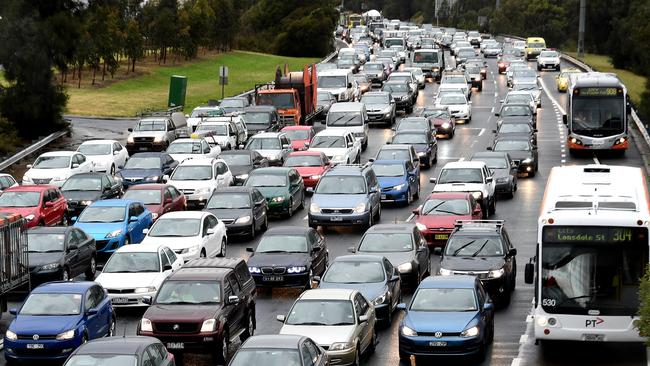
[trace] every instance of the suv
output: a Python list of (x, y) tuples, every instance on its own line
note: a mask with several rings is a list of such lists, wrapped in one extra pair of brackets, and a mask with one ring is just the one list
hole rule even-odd
[(314, 192), (308, 215), (308, 222), (310, 227), (317, 228), (317, 226), (359, 225), (369, 227), (373, 225), (380, 220), (381, 214), (380, 189), (378, 179), (370, 166), (367, 164), (362, 166), (358, 165), (340, 165), (333, 168), (323, 175)]
[(127, 139), (126, 147), (129, 154), (141, 151), (162, 151), (166, 149), (168, 145), (178, 137), (178, 135), (186, 133), (187, 122), (184, 114), (180, 112), (175, 112), (168, 116), (159, 116), (143, 118), (137, 123), (135, 127), (127, 129), (130, 133)]
[(179, 353), (187, 352), (211, 354), (216, 364), (225, 364), (228, 357), (228, 346), (238, 336), (242, 341), (253, 335), (256, 325), (255, 310), (256, 288), (245, 261), (239, 258), (199, 259), (190, 261), (164, 281), (155, 298), (144, 297), (143, 302), (152, 304), (144, 314), (137, 328), (137, 335), (156, 337), (163, 342), (168, 350)]
[(471, 192), (474, 198), (480, 203), (484, 217), (487, 218), (490, 214), (494, 214), (496, 209), (496, 183), (493, 179), (492, 174), (485, 163), (481, 161), (460, 161), (447, 163), (441, 170), (438, 178), (430, 178), (430, 182), (435, 184), (432, 192)]
[[(282, 166), (288, 155), (293, 149), (291, 142), (287, 134), (283, 132), (263, 132), (255, 135), (249, 140), (245, 147), (248, 150), (256, 151), (268, 159), (270, 165)], [(244, 146), (240, 144), (240, 148), (244, 148)]]
[(476, 275), (490, 295), (492, 299), (496, 300), (502, 305), (508, 304), (516, 283), (516, 259), (517, 251), (512, 244), (505, 228), (503, 220), (471, 220), (463, 221), (459, 220), (449, 238), (440, 262), (440, 274), (444, 276), (455, 275)]
[(233, 185), (233, 176), (226, 162), (221, 159), (190, 159), (184, 161), (176, 167), (170, 176), (164, 176), (162, 180), (173, 186), (183, 193), (186, 197), (188, 207), (194, 207), (203, 208), (215, 189), (221, 187)]
[(309, 145), (309, 151), (319, 151), (325, 153), (333, 164), (343, 163), (344, 164), (356, 163), (360, 162), (362, 149), (361, 142), (354, 137), (353, 133), (347, 130), (331, 129), (326, 129), (316, 134)]
[(392, 97), (390, 92), (372, 91), (363, 95), (361, 102), (365, 104), (369, 122), (384, 122), (390, 126), (394, 125), (396, 117), (396, 111), (395, 102)]
[(550, 68), (556, 71), (560, 71), (560, 56), (558, 52), (553, 50), (543, 50), (537, 58), (537, 70), (540, 71), (544, 69)]
[(388, 81), (383, 84), (381, 91), (390, 92), (396, 104), (396, 108), (400, 110), (404, 110), (408, 114), (413, 113), (414, 103), (416, 96), (417, 89), (413, 89), (410, 84), (410, 83), (405, 80), (391, 80), (393, 81)]

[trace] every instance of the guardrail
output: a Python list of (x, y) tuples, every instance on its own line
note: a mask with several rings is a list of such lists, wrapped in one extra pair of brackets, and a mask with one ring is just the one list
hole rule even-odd
[(11, 165), (33, 153), (37, 151), (51, 142), (67, 134), (68, 132), (67, 130), (63, 130), (51, 134), (22, 150), (5, 160), (0, 163), (0, 171), (5, 169)]

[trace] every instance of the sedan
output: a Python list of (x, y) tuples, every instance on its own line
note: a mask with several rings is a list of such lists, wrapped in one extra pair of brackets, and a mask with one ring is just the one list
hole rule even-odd
[(539, 168), (537, 147), (533, 145), (528, 137), (506, 137), (495, 140), (492, 147), (486, 148), (491, 151), (506, 152), (511, 156), (518, 168), (518, 172), (527, 174), (528, 177), (534, 177)]
[(165, 184), (160, 184), (153, 183), (132, 186), (123, 194), (123, 199), (142, 201), (147, 209), (151, 212), (153, 223), (162, 215), (168, 212), (179, 211), (183, 211), (187, 209), (187, 204), (185, 195), (173, 186)]
[(398, 160), (375, 160), (372, 164), (372, 168), (379, 182), (381, 193), (381, 202), (391, 202), (400, 203), (408, 206), (415, 199), (419, 197), (420, 191), (420, 184), (418, 170), (410, 161)]
[(112, 175), (114, 175), (119, 166), (124, 166), (129, 157), (127, 149), (116, 140), (93, 140), (82, 143), (77, 149), (77, 151), (85, 155), (88, 160), (91, 161), (94, 167), (94, 171), (104, 171)]
[(426, 130), (419, 129), (417, 130), (399, 130), (391, 139), (390, 143), (409, 145), (413, 146), (419, 159), (419, 163), (422, 163), (426, 168), (430, 168), (433, 164), (437, 163), (437, 157), (438, 147), (437, 140), (434, 133)]
[(291, 167), (296, 169), (302, 178), (305, 186), (308, 191), (315, 188), (323, 174), (329, 170), (333, 165), (324, 153), (319, 151), (297, 151), (290, 153), (284, 164), (285, 167)]
[(67, 211), (68, 217), (78, 216), (87, 206), (98, 200), (115, 198), (119, 198), (123, 192), (123, 187), (121, 182), (116, 180), (108, 173), (82, 173), (71, 176), (60, 189), (67, 201)]
[(367, 112), (369, 122), (382, 122), (391, 126), (394, 125), (395, 121), (396, 109), (394, 100), (389, 92), (373, 91), (362, 96), (361, 101), (365, 105)]
[(247, 251), (252, 253), (248, 261), (249, 270), (257, 286), (274, 287), (296, 287), (309, 289), (313, 286), (314, 277), (322, 275), (327, 267), (329, 255), (324, 237), (312, 228), (292, 226), (272, 228), (262, 237), (256, 249), (247, 247)]
[(393, 130), (397, 131), (406, 130), (417, 130), (426, 131), (433, 135), (435, 132), (429, 120), (425, 117), (406, 117), (401, 119), (397, 125)]
[(117, 177), (121, 178), (125, 188), (133, 185), (147, 183), (161, 183), (164, 175), (169, 175), (178, 164), (169, 154), (156, 152), (146, 152), (144, 153), (137, 153), (133, 155), (116, 175)]
[(84, 154), (74, 151), (57, 151), (55, 152), (48, 152), (39, 156), (33, 164), (26, 165), (28, 170), (24, 175), (22, 181), (22, 185), (38, 185), (49, 184), (57, 186), (61, 186), (70, 176), (81, 173), (92, 172), (94, 168), (92, 162), (86, 158)]
[(353, 76), (353, 80), (356, 81), (358, 86), (360, 95), (362, 95), (369, 91), (371, 91), (372, 87), (371, 78), (370, 76), (364, 73), (360, 73)]
[(472, 110), (471, 106), (472, 102), (467, 100), (464, 94), (458, 93), (454, 93), (452, 94), (447, 94), (436, 99), (435, 106), (439, 108), (447, 107), (451, 115), (455, 118), (457, 122), (461, 120), (465, 122), (470, 122), (472, 117)]
[(9, 174), (4, 173), (0, 173), (0, 193), (6, 189), (12, 187), (18, 186), (19, 185), (14, 177)]
[(537, 130), (533, 128), (533, 126), (526, 121), (506, 120), (497, 125), (497, 129), (491, 131), (495, 134), (494, 138), (496, 139), (512, 137), (528, 137), (533, 146), (537, 146)]
[(510, 198), (512, 198), (517, 190), (517, 164), (512, 159), (508, 153), (504, 152), (491, 152), (487, 151), (474, 153), (469, 160), (472, 161), (480, 161), (484, 162), (492, 174), (493, 178), (496, 182), (496, 192), (500, 194), (504, 194)]
[(305, 194), (304, 183), (300, 175), (295, 169), (286, 167), (270, 167), (258, 169), (252, 172), (244, 184), (246, 187), (256, 187), (266, 199), (269, 205), (269, 214), (289, 217), (293, 216), (294, 212), (304, 208)]
[(455, 129), (456, 125), (455, 120), (451, 115), (448, 108), (444, 107), (439, 108), (435, 107), (426, 107), (422, 109), (421, 116), (428, 118), (437, 136), (442, 135), (449, 139), (453, 138), (455, 133)]
[(204, 210), (209, 212), (218, 217), (225, 224), (228, 236), (239, 235), (245, 235), (251, 239), (255, 238), (258, 231), (266, 231), (268, 227), (268, 203), (264, 197), (257, 188), (251, 187), (225, 187), (215, 190), (208, 201)]
[(175, 161), (181, 162), (187, 159), (216, 158), (221, 153), (221, 149), (218, 144), (212, 146), (203, 138), (183, 138), (174, 140), (167, 148), (166, 151)]
[(326, 366), (330, 364), (325, 350), (308, 337), (296, 335), (257, 335), (246, 340), (237, 351), (230, 361), (229, 366), (246, 366), (255, 365), (278, 366)]
[(39, 185), (35, 186), (18, 186), (9, 188), (0, 194), (0, 212), (11, 213), (20, 213), (27, 221), (27, 227), (42, 226), (51, 226), (61, 224), (66, 225), (68, 222), (67, 213), (67, 202), (59, 189), (54, 186)]
[(300, 151), (305, 150), (308, 148), (312, 138), (313, 138), (316, 133), (314, 128), (311, 126), (294, 125), (296, 126), (287, 126), (282, 129), (281, 132), (285, 133), (290, 140), (294, 151)]
[(225, 161), (233, 174), (234, 185), (242, 185), (248, 177), (251, 171), (258, 168), (269, 167), (269, 160), (256, 151), (246, 150), (229, 150), (221, 153), (219, 157)]
[(64, 365), (65, 366), (111, 365), (158, 366), (176, 366), (173, 354), (167, 351), (165, 347), (160, 341), (153, 337), (131, 336), (96, 339), (82, 345), (73, 352)]
[(495, 112), (495, 116), (499, 117), (499, 120), (497, 122), (497, 127), (503, 122), (509, 121), (512, 122), (521, 122), (528, 123), (536, 129), (537, 120), (536, 115), (534, 115), (530, 108), (528, 104), (503, 104), (499, 111)]

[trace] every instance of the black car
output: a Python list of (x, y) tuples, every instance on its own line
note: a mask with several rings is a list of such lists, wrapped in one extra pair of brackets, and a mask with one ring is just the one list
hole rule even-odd
[(162, 152), (145, 152), (133, 154), (126, 163), (116, 175), (116, 177), (121, 178), (124, 189), (137, 184), (152, 183), (162, 183), (162, 177), (171, 173), (178, 164), (169, 154)]
[(93, 280), (96, 273), (96, 248), (95, 239), (78, 228), (70, 226), (42, 227), (38, 226), (28, 230), (28, 260), (32, 286), (41, 283), (61, 280), (68, 281), (84, 273), (86, 280)]
[(121, 182), (114, 179), (112, 174), (95, 172), (96, 173), (87, 173), (75, 174), (68, 178), (61, 188), (63, 194), (67, 201), (68, 209), (67, 213), (69, 218), (77, 216), (89, 205), (95, 201), (103, 199), (119, 198), (123, 193), (123, 187)]
[(428, 118), (419, 116), (417, 117), (408, 117), (402, 118), (394, 129), (395, 131), (408, 130), (419, 130), (426, 131), (432, 135), (435, 135), (435, 131)]
[(398, 144), (404, 144), (413, 146), (417, 153), (420, 163), (429, 168), (437, 162), (437, 153), (438, 149), (437, 140), (434, 134), (426, 130), (418, 129), (420, 130), (400, 130), (395, 133), (391, 140), (391, 143)]
[(280, 119), (277, 110), (274, 106), (266, 105), (257, 105), (253, 106), (249, 106), (244, 109), (245, 115), (244, 117), (249, 134), (260, 132), (277, 132), (284, 126), (279, 123)]
[(293, 287), (312, 288), (314, 277), (322, 275), (327, 267), (329, 255), (324, 237), (313, 228), (293, 226), (285, 226), (271, 229), (263, 235), (256, 249), (248, 248), (246, 250), (253, 253), (247, 263), (257, 286), (272, 287)]
[(503, 121), (499, 124), (497, 129), (492, 131), (495, 133), (495, 139), (501, 138), (514, 137), (528, 137), (533, 145), (537, 147), (537, 130), (533, 128), (533, 126), (526, 121), (519, 121), (509, 120), (507, 121)]
[(95, 339), (83, 344), (72, 353), (63, 366), (96, 365), (137, 365), (160, 366), (175, 366), (176, 364), (173, 355), (169, 353), (163, 344), (157, 339), (152, 337), (132, 336), (126, 336), (122, 337), (112, 337)]
[(508, 304), (516, 283), (516, 258), (517, 252), (510, 240), (502, 220), (477, 220), (475, 221), (457, 221), (456, 226), (449, 238), (441, 258), (440, 269), (440, 275), (473, 275), (478, 277), (492, 298), (504, 306)]
[(487, 151), (474, 153), (469, 160), (472, 161), (480, 161), (485, 162), (495, 181), (496, 185), (495, 189), (497, 194), (503, 194), (511, 198), (514, 196), (514, 192), (517, 191), (517, 164), (515, 163), (507, 152), (501, 152)]
[(395, 102), (397, 109), (402, 110), (409, 114), (413, 112), (414, 104), (414, 99), (413, 97), (417, 90), (412, 89), (408, 81), (404, 80), (391, 80), (393, 81), (388, 81), (383, 84), (381, 91), (390, 92)]
[(429, 249), (426, 241), (418, 228), (413, 224), (404, 223), (406, 224), (383, 224), (375, 225), (368, 229), (356, 247), (349, 248), (350, 252), (359, 254), (383, 256), (387, 258), (393, 266), (397, 268), (400, 274), (402, 283), (407, 283), (416, 287), (423, 278), (427, 277), (430, 273), (430, 262)]
[(228, 366), (249, 366), (261, 363), (268, 365), (315, 366), (325, 366), (330, 365), (326, 351), (310, 338), (298, 335), (259, 335), (250, 338), (243, 343), (231, 360)]
[(219, 218), (226, 226), (228, 236), (239, 235), (245, 235), (253, 239), (258, 231), (265, 231), (268, 227), (268, 203), (262, 194), (255, 187), (223, 187), (215, 190), (208, 201), (204, 210), (210, 212)]
[(499, 111), (495, 113), (495, 116), (500, 117), (496, 124), (499, 125), (506, 121), (511, 121), (526, 122), (530, 124), (535, 128), (537, 128), (537, 119), (530, 107), (530, 104), (508, 104), (502, 105)]
[(518, 172), (528, 174), (526, 175), (533, 178), (538, 170), (538, 152), (537, 147), (532, 144), (527, 136), (519, 137), (512, 136), (495, 139), (492, 147), (487, 147), (488, 150), (500, 152), (507, 152), (514, 161), (518, 168)]
[(268, 159), (256, 151), (252, 150), (227, 150), (229, 151), (224, 151), (218, 156), (227, 163), (233, 175), (234, 185), (242, 185), (248, 177), (250, 172), (254, 169), (264, 167), (268, 167), (269, 165)]

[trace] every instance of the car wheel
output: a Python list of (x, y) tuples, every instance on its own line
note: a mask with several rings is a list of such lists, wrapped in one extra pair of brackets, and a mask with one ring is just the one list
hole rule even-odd
[(268, 214), (265, 214), (264, 217), (264, 222), (261, 230), (264, 231), (266, 231), (268, 228)]
[(224, 237), (221, 242), (220, 251), (219, 257), (224, 257), (226, 256), (227, 246), (226, 240)]
[(489, 207), (490, 212), (490, 215), (494, 215), (496, 211), (496, 199), (497, 198), (493, 197), (492, 201)]
[(199, 255), (200, 258), (206, 258), (207, 256), (205, 249), (202, 249)]
[(250, 232), (249, 237), (251, 240), (255, 238), (256, 232), (256, 223), (254, 219), (252, 224)]
[(354, 366), (359, 366), (361, 365), (360, 360), (360, 352), (361, 354), (359, 347), (357, 347), (355, 354), (355, 359), (353, 365)]
[(293, 215), (293, 198), (291, 198), (289, 202), (289, 205), (287, 214), (287, 218), (291, 218)]
[(528, 177), (535, 177), (536, 173), (536, 171), (535, 173), (536, 169), (533, 169), (532, 171), (528, 173)]
[(228, 354), (228, 335), (225, 331), (222, 335), (222, 340), (220, 350), (213, 355), (214, 361), (216, 361), (216, 364), (222, 365), (226, 365), (227, 364)]
[(300, 205), (298, 208), (302, 210), (303, 209), (305, 208), (305, 194), (303, 189)]
[(254, 314), (248, 313), (247, 319), (246, 330), (241, 334), (240, 339), (242, 342), (254, 335), (255, 325), (254, 318)]
[(366, 151), (368, 145), (368, 141), (366, 139), (366, 142), (362, 143), (362, 151)]
[(368, 347), (368, 354), (371, 354), (375, 352), (376, 348), (377, 340), (377, 336), (376, 331), (373, 331), (373, 334), (370, 345)]
[(390, 297), (388, 300), (388, 307), (387, 316), (385, 322), (385, 326), (386, 328), (390, 328), (392, 324), (393, 313), (392, 304), (392, 300)]
[(66, 281), (64, 282), (70, 281), (70, 273), (68, 268), (64, 268), (63, 270), (62, 277), (62, 281)]
[(112, 164), (110, 170), (110, 174), (113, 175), (115, 174), (115, 166), (116, 165)]
[(91, 257), (89, 266), (85, 273), (86, 280), (92, 280), (95, 278), (96, 272), (96, 260), (94, 256), (92, 257)]
[(314, 277), (313, 270), (310, 268), (308, 275), (308, 278), (305, 285), (305, 289), (308, 290), (313, 288), (313, 283)]
[(407, 200), (406, 201), (406, 206), (408, 206), (413, 202), (413, 198), (410, 187), (407, 191), (406, 196)]
[(62, 217), (61, 221), (61, 225), (64, 226), (68, 226), (69, 224), (69, 220), (66, 214), (65, 213)]
[(431, 155), (428, 155), (425, 162), (424, 163), (424, 167), (427, 169), (431, 168), (432, 164)]

